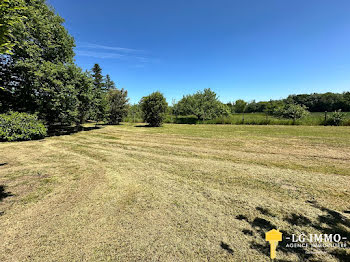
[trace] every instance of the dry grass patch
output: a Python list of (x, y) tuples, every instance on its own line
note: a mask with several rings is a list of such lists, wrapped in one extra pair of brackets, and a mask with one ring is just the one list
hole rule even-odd
[[(111, 126), (65, 136), (52, 137), (41, 141), (0, 144), (0, 197), (0, 261), (269, 261), (267, 244), (264, 240), (264, 232), (274, 227), (280, 228), (285, 235), (302, 232), (309, 233), (340, 233), (350, 238), (350, 187), (349, 183), (350, 167), (350, 129), (343, 127), (256, 126), (166, 125), (161, 128), (144, 128), (128, 124), (119, 126)], [(306, 254), (305, 249), (286, 249), (281, 242), (277, 254), (281, 261), (337, 261), (350, 258), (349, 250), (328, 249), (322, 254)]]

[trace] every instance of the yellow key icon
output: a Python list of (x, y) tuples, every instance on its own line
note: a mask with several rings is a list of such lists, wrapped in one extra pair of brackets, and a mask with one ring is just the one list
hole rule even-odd
[(265, 240), (269, 242), (270, 244), (270, 255), (271, 259), (275, 259), (276, 257), (276, 249), (279, 241), (282, 241), (282, 234), (279, 230), (273, 229), (267, 232), (266, 232), (265, 236)]

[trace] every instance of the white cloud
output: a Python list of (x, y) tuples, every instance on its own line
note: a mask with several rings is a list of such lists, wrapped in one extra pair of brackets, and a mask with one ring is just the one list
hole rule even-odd
[(137, 66), (140, 67), (146, 63), (152, 62), (152, 59), (144, 56), (140, 56), (140, 52), (144, 52), (142, 50), (138, 50), (134, 49), (119, 47), (115, 47), (96, 44), (90, 43), (82, 42), (77, 44), (76, 51), (76, 55), (79, 56), (90, 57), (102, 59), (118, 59), (126, 61), (130, 61), (136, 63)]
[(102, 58), (102, 59), (106, 58), (123, 59), (121, 58), (127, 57), (125, 55), (116, 53), (102, 52), (89, 51), (81, 50), (77, 50), (76, 53), (78, 56), (82, 56), (98, 58)]
[(131, 53), (138, 52), (142, 52), (142, 50), (133, 49), (129, 48), (120, 47), (112, 46), (108, 46), (96, 44), (90, 43), (78, 43), (78, 48), (96, 49), (103, 50), (110, 50), (122, 52)]

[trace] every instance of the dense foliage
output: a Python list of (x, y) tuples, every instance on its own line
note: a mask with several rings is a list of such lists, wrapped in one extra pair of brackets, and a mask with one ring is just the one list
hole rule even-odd
[(16, 42), (13, 36), (12, 32), (14, 27), (22, 23), (25, 18), (22, 14), (25, 8), (23, 0), (1, 0), (0, 5), (0, 53), (5, 54), (11, 54), (12, 48), (15, 46)]
[(329, 92), (322, 94), (313, 93), (315, 94), (310, 94), (290, 95), (285, 101), (288, 103), (296, 103), (301, 105), (305, 105), (311, 112), (320, 112), (329, 111), (327, 112), (338, 110), (340, 109), (344, 111), (350, 111), (350, 92), (346, 92), (342, 94), (338, 94)]
[(345, 115), (341, 110), (337, 110), (333, 112), (327, 120), (326, 118), (325, 125), (331, 125), (338, 126), (342, 124), (345, 119)]
[(77, 94), (81, 84), (80, 80), (86, 76), (73, 63), (74, 51), (73, 53), (74, 42), (73, 38), (68, 34), (62, 24), (64, 20), (56, 14), (51, 8), (47, 6), (44, 0), (28, 0), (26, 1), (15, 1), (16, 5), (21, 11), (21, 15), (25, 17), (22, 22), (12, 26), (12, 54), (4, 54), (0, 55), (0, 84), (4, 89), (0, 91), (1, 106), (0, 111), (5, 112), (9, 110), (13, 110), (27, 112), (31, 113), (38, 112), (39, 117), (44, 119), (48, 123), (55, 121), (66, 123), (70, 123), (77, 120), (78, 113), (78, 105), (83, 101), (78, 101)]
[(106, 119), (107, 115), (107, 109), (108, 103), (107, 98), (107, 94), (105, 86), (106, 86), (103, 80), (102, 70), (99, 64), (95, 64), (92, 69), (93, 89), (93, 96), (90, 113), (91, 118), (95, 120), (96, 121), (103, 121)]
[[(68, 33), (62, 24), (64, 20), (56, 14), (52, 8), (47, 5), (45, 0), (17, 0), (9, 2), (5, 0), (0, 6), (2, 13), (1, 19), (0, 42), (1, 46), (0, 65), (0, 112), (4, 113), (11, 110), (36, 114), (48, 125), (63, 125), (82, 124), (88, 119), (103, 121), (109, 118), (108, 108), (114, 108), (108, 104), (107, 94), (109, 90), (115, 89), (115, 85), (109, 75), (103, 77), (101, 67), (96, 63), (92, 69), (92, 73), (84, 72), (74, 64), (74, 40)], [(114, 99), (113, 104), (119, 103)]]
[(209, 89), (204, 89), (204, 91), (199, 91), (192, 95), (186, 95), (175, 105), (173, 110), (176, 115), (193, 115), (200, 119), (206, 120), (207, 119), (212, 119), (216, 117), (220, 116), (224, 114), (229, 114), (229, 110), (228, 106), (221, 103), (218, 98), (215, 92)]
[(304, 105), (292, 104), (285, 104), (275, 109), (274, 114), (274, 115), (285, 118), (290, 119), (292, 119), (295, 124), (296, 120), (306, 116), (309, 114), (309, 110), (308, 112), (307, 109)]
[(123, 89), (119, 90), (117, 89), (113, 89), (108, 92), (108, 122), (111, 124), (119, 124), (122, 120), (127, 115), (128, 111), (128, 104), (127, 91)]
[(141, 109), (143, 113), (143, 118), (146, 123), (153, 127), (159, 127), (162, 123), (165, 117), (166, 110), (168, 105), (164, 96), (159, 92), (155, 92), (147, 96), (142, 98), (140, 102)]
[(248, 102), (243, 101), (245, 100), (240, 99), (236, 101), (234, 105), (235, 111), (235, 112), (240, 113), (242, 113), (246, 111), (247, 103)]
[(45, 126), (42, 122), (38, 120), (37, 116), (25, 113), (11, 112), (7, 114), (0, 114), (0, 141), (16, 141), (27, 140), (38, 139), (42, 138), (46, 136), (47, 130)]

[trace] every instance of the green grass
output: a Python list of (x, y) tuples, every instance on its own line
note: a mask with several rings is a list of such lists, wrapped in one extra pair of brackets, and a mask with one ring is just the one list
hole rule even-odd
[[(259, 125), (194, 125), (166, 124), (160, 128), (151, 128), (144, 125), (126, 123), (119, 126), (103, 126), (99, 129), (62, 136), (50, 137), (43, 140), (0, 144), (0, 185), (2, 189), (0, 205), (0, 261), (269, 261), (268, 244), (264, 239), (264, 233), (273, 228), (279, 228), (285, 236), (302, 232), (307, 234), (338, 233), (350, 239), (350, 127)], [(325, 249), (325, 253), (315, 254), (308, 257), (304, 249), (289, 249), (281, 242), (277, 249), (277, 258), (283, 261), (348, 261), (350, 256), (349, 249)]]

